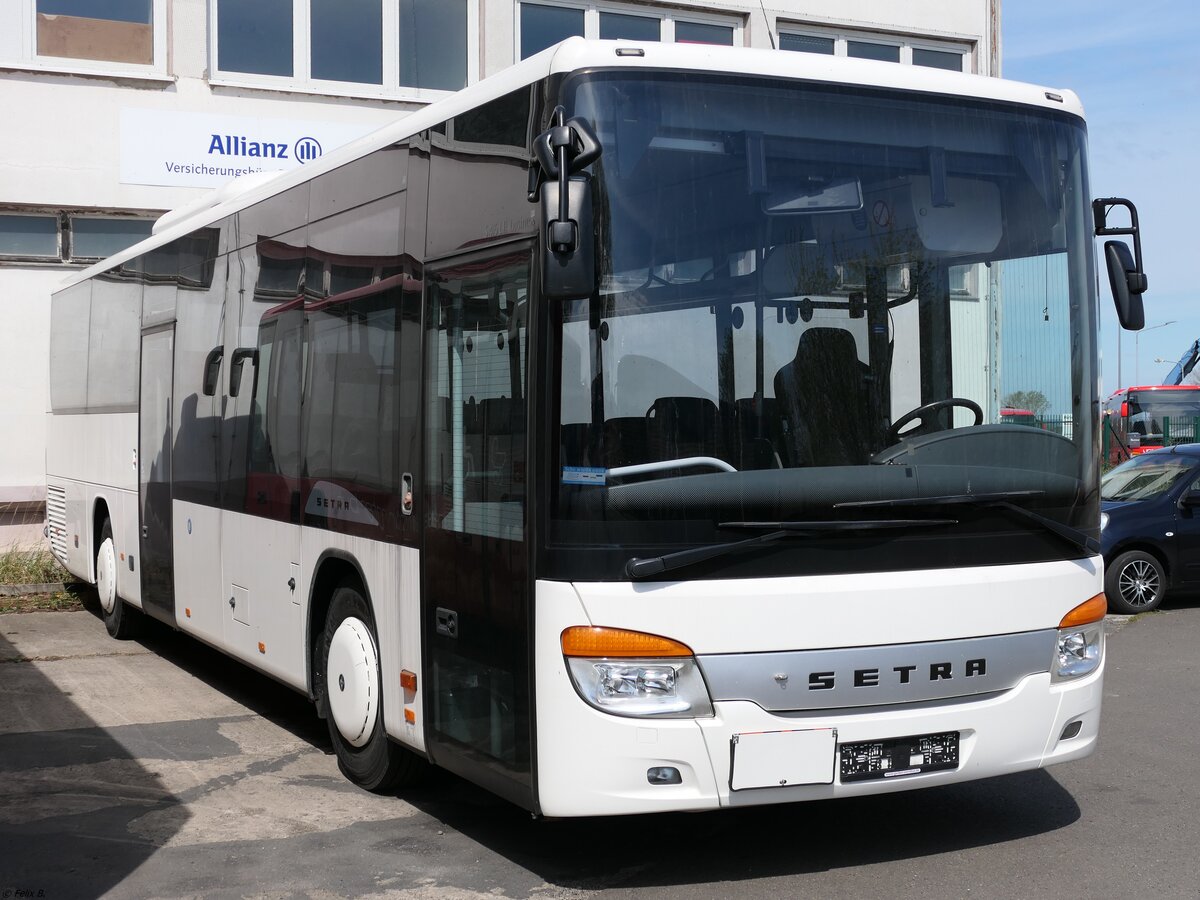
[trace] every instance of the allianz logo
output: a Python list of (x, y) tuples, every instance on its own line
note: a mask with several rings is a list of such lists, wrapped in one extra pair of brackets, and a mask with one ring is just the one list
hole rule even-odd
[(244, 135), (220, 134), (213, 133), (211, 137), (207, 154), (225, 156), (282, 159), (293, 159), (302, 164), (319, 158), (322, 154), (322, 147), (316, 139), (308, 136), (301, 137), (292, 144), (253, 140)]

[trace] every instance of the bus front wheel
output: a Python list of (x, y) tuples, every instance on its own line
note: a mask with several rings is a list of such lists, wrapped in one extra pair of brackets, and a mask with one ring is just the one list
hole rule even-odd
[(137, 637), (141, 630), (140, 612), (124, 602), (117, 592), (117, 559), (110, 520), (105, 519), (100, 533), (95, 565), (97, 590), (106, 628), (111, 637), (121, 640)]
[(319, 671), (318, 699), (342, 773), (352, 782), (372, 792), (383, 792), (415, 780), (423, 763), (416, 755), (392, 742), (384, 731), (378, 646), (367, 601), (354, 584), (344, 583), (334, 591), (318, 649)]

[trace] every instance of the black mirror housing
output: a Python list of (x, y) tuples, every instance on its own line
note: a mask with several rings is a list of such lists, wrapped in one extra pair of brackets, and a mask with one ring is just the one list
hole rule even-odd
[[(560, 220), (559, 182), (550, 181), (541, 185), (541, 265), (542, 295), (551, 300), (566, 300), (590, 297), (595, 288), (596, 272), (592, 215), (592, 194), (590, 177), (574, 176), (567, 180), (568, 190), (568, 219)], [(569, 229), (571, 234), (564, 234)]]
[(240, 392), (240, 386), (242, 371), (246, 360), (251, 360), (253, 366), (257, 366), (258, 358), (258, 350), (254, 348), (236, 348), (231, 357), (229, 395), (236, 398)]
[[(1147, 290), (1148, 282), (1143, 267), (1137, 211), (1133, 203), (1123, 198), (1105, 198), (1092, 201), (1096, 236), (1126, 235), (1131, 237), (1133, 242), (1133, 254), (1123, 242), (1109, 241), (1104, 244), (1104, 254), (1111, 288), (1120, 325), (1127, 330), (1141, 330), (1144, 326), (1144, 309), (1141, 295)], [(1112, 209), (1118, 205), (1129, 212), (1130, 223), (1129, 227), (1109, 226), (1107, 219)]]
[(1141, 330), (1145, 325), (1144, 308), (1141, 294), (1146, 290), (1146, 276), (1136, 270), (1135, 263), (1127, 245), (1119, 241), (1107, 241), (1104, 245), (1104, 252), (1110, 285), (1119, 321), (1123, 329), (1136, 331)]
[(205, 396), (214, 396), (218, 385), (220, 366), (224, 351), (223, 345), (218, 345), (208, 352), (205, 360), (202, 383), (202, 391)]

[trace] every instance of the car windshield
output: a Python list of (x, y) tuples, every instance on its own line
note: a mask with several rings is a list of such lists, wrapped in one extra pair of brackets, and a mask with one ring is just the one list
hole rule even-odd
[[(1096, 516), (1094, 446), (1091, 243), (1082, 122), (1073, 117), (1015, 106), (774, 80), (624, 71), (576, 76), (564, 87), (569, 112), (592, 122), (604, 151), (592, 168), (599, 283), (592, 298), (555, 304), (550, 310), (557, 386), (551, 522), (552, 541), (607, 546), (717, 542), (733, 537), (715, 527), (727, 521), (821, 519), (852, 515), (845, 504), (1006, 491), (1060, 523), (1083, 528)], [(1014, 419), (1001, 399), (1016, 392), (1040, 393), (1046, 402), (1036, 429)]]
[(1195, 467), (1197, 461), (1164, 452), (1137, 456), (1109, 471), (1101, 478), (1101, 499), (1113, 501), (1140, 501), (1160, 497)]

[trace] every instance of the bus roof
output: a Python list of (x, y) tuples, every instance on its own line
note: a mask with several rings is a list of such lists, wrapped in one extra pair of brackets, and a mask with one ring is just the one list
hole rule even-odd
[(1200, 385), (1146, 385), (1142, 386), (1133, 386), (1116, 390), (1110, 396), (1110, 398), (1119, 396), (1136, 391), (1195, 391), (1200, 390)]
[(164, 216), (161, 224), (149, 238), (74, 274), (60, 285), (62, 290), (302, 183), (411, 136), (466, 111), (551, 75), (589, 69), (670, 69), (794, 79), (809, 82), (906, 90), (921, 93), (1013, 103), (1084, 116), (1082, 106), (1074, 91), (1046, 88), (997, 78), (908, 65), (797, 52), (704, 45), (650, 43), (631, 41), (592, 41), (575, 36), (339, 148), (312, 163), (265, 179), (261, 174), (234, 181)]

